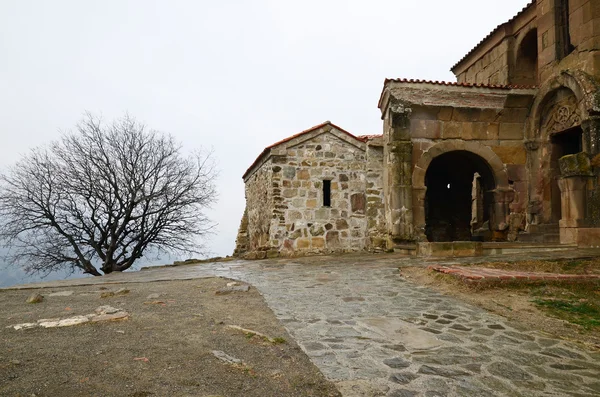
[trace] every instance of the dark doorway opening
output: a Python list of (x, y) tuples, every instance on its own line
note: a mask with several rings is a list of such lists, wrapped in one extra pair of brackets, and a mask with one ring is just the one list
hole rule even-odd
[(580, 125), (573, 128), (557, 133), (551, 136), (550, 141), (552, 145), (551, 157), (550, 161), (552, 178), (551, 183), (552, 223), (557, 223), (561, 217), (561, 195), (557, 180), (561, 177), (558, 160), (562, 157), (571, 154), (580, 153), (583, 149), (582, 145), (583, 131)]
[(432, 160), (427, 170), (425, 180), (427, 188), (425, 204), (426, 228), (425, 232), (429, 242), (460, 241), (470, 241), (486, 227), (489, 232), (489, 221), (493, 203), (493, 196), (491, 192), (495, 187), (495, 180), (491, 169), (485, 160), (471, 152), (465, 151), (453, 151), (441, 155)]

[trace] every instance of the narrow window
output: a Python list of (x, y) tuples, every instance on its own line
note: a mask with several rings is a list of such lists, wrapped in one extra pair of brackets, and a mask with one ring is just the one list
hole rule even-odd
[(331, 181), (329, 180), (323, 180), (323, 206), (328, 207), (332, 206), (331, 205)]
[(575, 49), (571, 43), (569, 27), (569, 0), (556, 0), (555, 6), (556, 42), (557, 59), (559, 60), (565, 57)]

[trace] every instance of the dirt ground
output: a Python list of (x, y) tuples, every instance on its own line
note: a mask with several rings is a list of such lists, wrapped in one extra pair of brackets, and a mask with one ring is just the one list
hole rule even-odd
[[(0, 290), (0, 396), (13, 396), (231, 396), (340, 396), (335, 386), (327, 381), (281, 326), (256, 289), (216, 296), (215, 291), (225, 286), (229, 280), (217, 279), (109, 285), (104, 290), (97, 286), (36, 290)], [(126, 320), (83, 324), (67, 327), (16, 330), (9, 326), (48, 318), (61, 318), (92, 313), (103, 304), (127, 311), (131, 316)], [(232, 329), (227, 325), (234, 325), (257, 331), (277, 339), (273, 342)], [(212, 353), (216, 349), (243, 361), (239, 364), (229, 364), (218, 359)], [(45, 296), (44, 302), (35, 304), (24, 303), (34, 291)], [(129, 293), (101, 298), (102, 293), (113, 292), (122, 288), (129, 289)], [(71, 296), (47, 296), (58, 291), (74, 291)]]
[[(546, 311), (539, 308), (534, 302), (533, 292), (540, 289), (540, 286), (529, 285), (512, 286), (508, 287), (494, 286), (479, 287), (475, 284), (468, 284), (461, 280), (448, 275), (444, 275), (427, 269), (423, 267), (402, 267), (400, 271), (405, 278), (412, 282), (432, 288), (505, 317), (532, 329), (560, 338), (584, 344), (592, 350), (600, 350), (600, 328), (585, 329), (579, 325), (554, 317)], [(476, 266), (530, 271), (537, 271), (541, 270), (530, 263), (523, 263), (521, 267), (518, 262), (506, 265), (498, 264), (480, 264)], [(554, 295), (568, 296), (572, 292), (564, 288), (549, 286)], [(547, 268), (548, 271), (556, 271), (556, 268)]]

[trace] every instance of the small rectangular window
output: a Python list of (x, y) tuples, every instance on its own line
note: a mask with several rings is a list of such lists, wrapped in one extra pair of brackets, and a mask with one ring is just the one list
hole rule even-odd
[(329, 180), (324, 180), (323, 183), (323, 206), (328, 207), (332, 206), (331, 205), (331, 181)]

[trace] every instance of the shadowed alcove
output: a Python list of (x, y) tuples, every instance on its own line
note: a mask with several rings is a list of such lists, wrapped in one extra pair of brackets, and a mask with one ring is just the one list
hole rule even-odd
[(489, 221), (493, 197), (489, 192), (495, 188), (496, 183), (491, 169), (485, 160), (473, 153), (466, 151), (452, 151), (443, 154), (433, 159), (426, 172), (425, 181), (427, 188), (425, 202), (425, 210), (426, 224), (425, 233), (429, 242), (458, 241), (470, 241), (473, 237), (473, 231), (487, 226), (489, 231)]

